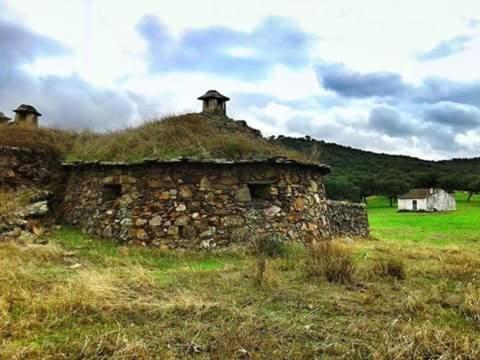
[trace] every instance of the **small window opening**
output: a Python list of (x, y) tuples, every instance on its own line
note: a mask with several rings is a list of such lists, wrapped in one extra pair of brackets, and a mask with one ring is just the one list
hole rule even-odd
[(271, 199), (271, 185), (269, 184), (258, 184), (252, 183), (254, 184), (247, 184), (247, 185), (249, 189), (252, 200), (267, 200)]
[(114, 201), (122, 196), (122, 188), (120, 184), (105, 184), (103, 185), (102, 194), (103, 202), (110, 202)]

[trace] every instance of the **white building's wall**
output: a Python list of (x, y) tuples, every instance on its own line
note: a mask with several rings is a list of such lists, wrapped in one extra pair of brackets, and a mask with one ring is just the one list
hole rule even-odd
[(428, 211), (449, 211), (456, 210), (456, 202), (454, 196), (445, 191), (441, 189), (435, 189), (434, 193), (427, 199), (427, 207)]
[(413, 201), (416, 200), (417, 202), (417, 211), (427, 211), (427, 200), (425, 199), (399, 199), (398, 202), (398, 210), (405, 211), (414, 211), (413, 205)]
[(406, 211), (407, 210), (411, 210), (409, 206), (410, 202), (410, 200), (402, 199), (398, 199), (398, 210)]

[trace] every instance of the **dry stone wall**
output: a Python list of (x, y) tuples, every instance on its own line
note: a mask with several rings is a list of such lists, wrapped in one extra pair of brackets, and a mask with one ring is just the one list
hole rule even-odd
[(333, 236), (342, 236), (365, 237), (369, 237), (369, 226), (366, 206), (363, 204), (356, 204), (347, 202), (327, 200), (321, 203), (326, 206), (326, 216), (328, 224), (329, 232)]
[(24, 187), (48, 187), (53, 184), (62, 182), (62, 177), (63, 171), (60, 162), (56, 156), (48, 152), (39, 150), (34, 150), (23, 148), (0, 146), (0, 188), (8, 189)]
[[(133, 165), (90, 163), (67, 166), (68, 180), (63, 210), (65, 219), (68, 223), (79, 227), (85, 232), (121, 242), (175, 248), (206, 248), (248, 242), (253, 230), (255, 234), (276, 233), (287, 239), (309, 242), (341, 233), (353, 235), (364, 234), (367, 228), (365, 209), (353, 207), (339, 224), (334, 215), (348, 207), (344, 204), (337, 207), (326, 201), (323, 180), (326, 168), (269, 162), (216, 163), (212, 162), (166, 163), (153, 162)], [(359, 224), (363, 230), (351, 229)]]
[(251, 241), (252, 234), (279, 234), (282, 239), (309, 242), (337, 235), (368, 236), (368, 222), (365, 208), (361, 205), (326, 200), (322, 177), (329, 171), (326, 167), (271, 160), (230, 162), (213, 161), (176, 161), (166, 162), (150, 161), (134, 164), (79, 163), (62, 166), (54, 155), (47, 152), (10, 147), (0, 147), (0, 190), (6, 191), (28, 188), (51, 191), (48, 205), (57, 221), (61, 220), (81, 228), (84, 232), (126, 243), (175, 248), (210, 248)]
[(55, 222), (55, 211), (63, 201), (63, 191), (64, 173), (59, 159), (51, 153), (46, 151), (21, 148), (0, 146), (0, 202), (0, 241), (11, 240), (22, 242), (33, 241), (33, 242), (42, 241), (38, 237), (43, 231), (43, 226)]

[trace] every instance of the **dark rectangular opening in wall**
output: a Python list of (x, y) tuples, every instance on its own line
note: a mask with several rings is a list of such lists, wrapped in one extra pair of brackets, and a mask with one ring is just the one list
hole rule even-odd
[(103, 202), (110, 202), (114, 201), (122, 196), (122, 188), (120, 184), (104, 184), (102, 190), (102, 194)]
[(249, 183), (247, 185), (249, 189), (251, 198), (253, 200), (270, 200), (271, 198), (271, 183)]

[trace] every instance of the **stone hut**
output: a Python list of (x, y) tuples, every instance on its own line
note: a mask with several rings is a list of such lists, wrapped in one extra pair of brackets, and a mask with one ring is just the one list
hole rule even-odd
[(8, 117), (2, 112), (0, 112), (0, 124), (4, 124), (8, 123), (11, 119)]
[(25, 126), (38, 127), (38, 119), (41, 115), (34, 107), (30, 105), (22, 104), (14, 111), (16, 115), (15, 116), (15, 121), (14, 121), (16, 125), (21, 125)]
[(250, 242), (252, 234), (275, 234), (287, 239), (311, 242), (321, 238), (338, 235), (368, 236), (368, 221), (364, 206), (330, 201), (326, 200), (323, 179), (331, 170), (327, 166), (278, 158), (234, 161), (180, 158), (172, 160), (147, 160), (136, 163), (81, 162), (64, 164), (67, 179), (63, 209), (65, 222), (81, 228), (85, 232), (126, 243), (175, 248), (208, 248)]
[(215, 90), (209, 90), (203, 95), (197, 99), (203, 101), (203, 107), (202, 111), (205, 113), (208, 113), (216, 115), (222, 115), (226, 116), (226, 103), (231, 99), (221, 94)]

